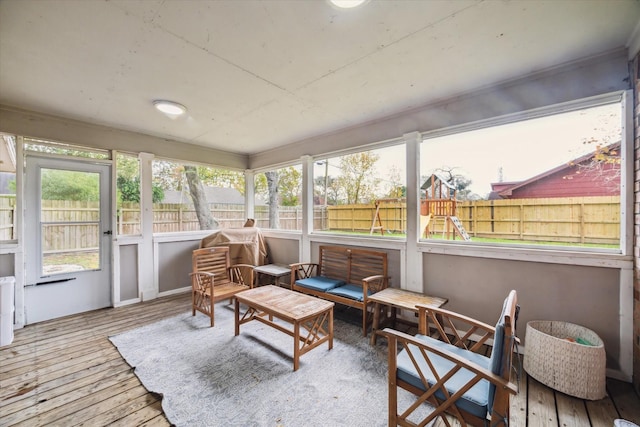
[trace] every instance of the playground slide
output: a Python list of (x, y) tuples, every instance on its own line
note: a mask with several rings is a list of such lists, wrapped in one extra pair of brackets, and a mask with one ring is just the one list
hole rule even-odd
[(426, 238), (428, 238), (427, 231), (431, 218), (431, 214), (425, 216), (423, 215), (420, 216), (420, 223), (421, 237)]

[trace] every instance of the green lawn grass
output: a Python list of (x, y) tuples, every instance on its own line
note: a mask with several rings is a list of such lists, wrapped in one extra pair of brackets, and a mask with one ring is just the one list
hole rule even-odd
[(82, 266), (84, 270), (94, 270), (100, 268), (99, 255), (99, 251), (83, 251), (81, 252), (68, 252), (52, 254), (45, 254), (44, 259), (44, 264), (49, 266), (66, 265), (77, 265)]
[[(524, 240), (491, 238), (475, 237), (471, 237), (471, 242), (477, 243), (498, 244), (510, 244), (540, 246), (550, 246), (571, 247), (590, 248), (613, 249), (619, 249), (619, 245), (609, 244), (585, 243), (584, 244), (578, 243), (550, 241), (542, 241)], [(378, 231), (371, 234), (367, 232), (345, 231), (320, 231), (320, 233), (338, 235), (366, 236), (387, 238), (406, 238), (406, 234), (402, 233), (385, 232), (382, 236)], [(421, 241), (447, 241), (440, 235), (435, 235), (428, 239), (424, 239)], [(457, 242), (461, 241), (460, 237), (456, 237)]]

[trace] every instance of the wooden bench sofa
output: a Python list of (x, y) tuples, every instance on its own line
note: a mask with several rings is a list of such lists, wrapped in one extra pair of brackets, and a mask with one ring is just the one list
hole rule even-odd
[(370, 321), (368, 314), (369, 308), (374, 306), (368, 300), (369, 296), (389, 286), (387, 253), (364, 249), (335, 246), (320, 246), (319, 261), (315, 263), (308, 262), (291, 264), (291, 289), (362, 310), (362, 320), (363, 336), (367, 336), (367, 328)]

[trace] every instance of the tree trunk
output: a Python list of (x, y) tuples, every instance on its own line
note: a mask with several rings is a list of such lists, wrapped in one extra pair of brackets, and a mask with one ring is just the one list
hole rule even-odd
[(268, 193), (269, 197), (269, 228), (275, 229), (279, 228), (278, 196), (278, 191), (279, 177), (277, 171), (269, 171), (264, 173), (267, 180)]
[(195, 166), (185, 165), (184, 168), (190, 193), (194, 206), (199, 224), (201, 230), (210, 230), (219, 227), (219, 223), (214, 219), (208, 206), (208, 202), (206, 196), (202, 183), (197, 173), (197, 169)]

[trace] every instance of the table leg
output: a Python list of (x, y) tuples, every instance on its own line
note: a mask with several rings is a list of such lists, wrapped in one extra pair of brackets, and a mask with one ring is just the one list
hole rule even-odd
[(396, 326), (397, 313), (397, 309), (395, 306), (391, 306), (391, 316), (392, 326), (395, 330)]
[(294, 325), (294, 372), (298, 370), (299, 366), (300, 348), (300, 330), (299, 321), (295, 320)]
[(374, 304), (374, 309), (372, 325), (372, 334), (370, 340), (370, 345), (375, 345), (377, 341), (377, 331), (379, 327), (380, 309), (380, 305), (377, 301)]
[(240, 304), (237, 298), (234, 298), (235, 302), (235, 336), (238, 336), (240, 331)]
[(333, 306), (329, 311), (329, 326), (328, 324), (329, 332), (329, 342), (328, 346), (330, 351), (333, 347)]

